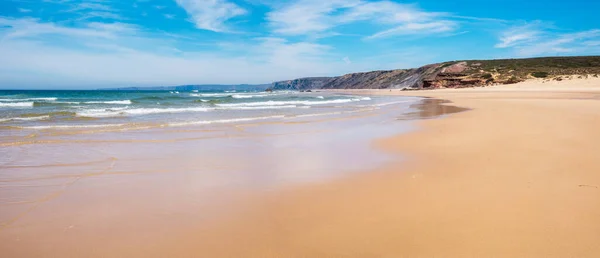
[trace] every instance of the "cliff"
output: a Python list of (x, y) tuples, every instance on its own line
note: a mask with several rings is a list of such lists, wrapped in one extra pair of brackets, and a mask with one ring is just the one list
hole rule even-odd
[(271, 85), (271, 89), (280, 90), (334, 89), (417, 89), (450, 88), (472, 87), (499, 84), (508, 84), (515, 83), (532, 78), (543, 78), (559, 80), (566, 76), (593, 76), (598, 77), (600, 73), (600, 56), (585, 56), (583, 57), (552, 57), (521, 59), (477, 60), (455, 61), (427, 65), (419, 68), (409, 69), (401, 69), (385, 71), (377, 71), (347, 74), (342, 76), (334, 77), (303, 78), (289, 81), (276, 82)]

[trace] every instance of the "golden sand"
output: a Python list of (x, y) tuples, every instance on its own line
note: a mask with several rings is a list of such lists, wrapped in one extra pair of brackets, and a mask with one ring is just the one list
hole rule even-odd
[[(63, 249), (46, 249), (67, 257), (394, 257), (600, 257), (600, 79), (553, 82), (532, 81), (510, 86), (470, 89), (408, 92), (392, 91), (360, 91), (361, 93), (424, 96), (452, 101), (427, 113), (454, 112), (457, 107), (470, 109), (441, 119), (428, 119), (418, 122), (419, 130), (374, 142), (375, 147), (406, 157), (376, 170), (326, 182), (247, 196), (239, 202), (240, 212), (227, 214), (211, 225), (182, 224), (185, 229), (176, 235), (165, 235), (154, 243), (130, 241), (106, 249), (104, 242), (84, 243)], [(95, 246), (94, 250), (82, 249), (82, 246)]]
[[(409, 161), (392, 164), (376, 171), (329, 183), (305, 187), (248, 199), (248, 212), (240, 216), (223, 219), (223, 223), (198, 231), (192, 230), (183, 238), (166, 246), (162, 252), (181, 255), (202, 254), (206, 257), (600, 257), (600, 80), (571, 80), (555, 85), (538, 82), (528, 82), (504, 88), (496, 87), (475, 89), (411, 92), (368, 91), (374, 94), (391, 94), (425, 96), (451, 100), (455, 106), (473, 109), (443, 119), (425, 120), (419, 123), (421, 130), (377, 142), (376, 146), (410, 156)], [(586, 84), (585, 91), (577, 87)]]

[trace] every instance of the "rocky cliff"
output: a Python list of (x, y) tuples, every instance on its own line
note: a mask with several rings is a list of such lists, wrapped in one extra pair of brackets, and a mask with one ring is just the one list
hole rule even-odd
[(593, 76), (598, 77), (600, 73), (600, 56), (587, 56), (585, 57), (555, 57), (520, 59), (482, 60), (454, 61), (427, 65), (419, 68), (353, 73), (335, 77), (305, 78), (273, 83), (271, 87), (276, 90), (338, 89), (418, 89), (471, 87), (498, 84), (508, 84), (515, 83), (532, 78), (543, 78), (559, 80), (566, 76)]

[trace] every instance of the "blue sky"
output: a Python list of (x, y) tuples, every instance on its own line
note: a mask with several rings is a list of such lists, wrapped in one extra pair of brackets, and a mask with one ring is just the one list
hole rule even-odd
[(488, 1), (472, 0), (439, 1), (301, 0), (290, 1), (254, 0), (0, 0), (0, 88), (91, 88), (109, 86), (146, 86), (155, 85), (269, 83), (273, 81), (312, 76), (330, 76), (362, 71), (418, 67), (425, 64), (452, 60), (569, 55), (600, 55), (600, 1), (584, 0), (559, 1), (523, 0)]

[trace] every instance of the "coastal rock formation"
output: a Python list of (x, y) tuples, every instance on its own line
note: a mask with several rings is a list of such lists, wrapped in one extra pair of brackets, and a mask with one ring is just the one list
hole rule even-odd
[(280, 90), (334, 89), (418, 89), (451, 88), (473, 87), (491, 85), (516, 83), (527, 79), (536, 78), (563, 79), (560, 76), (585, 75), (591, 75), (600, 74), (600, 56), (590, 56), (586, 57), (555, 57), (519, 59), (485, 60), (455, 61), (427, 65), (419, 68), (353, 73), (335, 77), (326, 77), (304, 78), (288, 81), (276, 82), (271, 85), (271, 89)]

